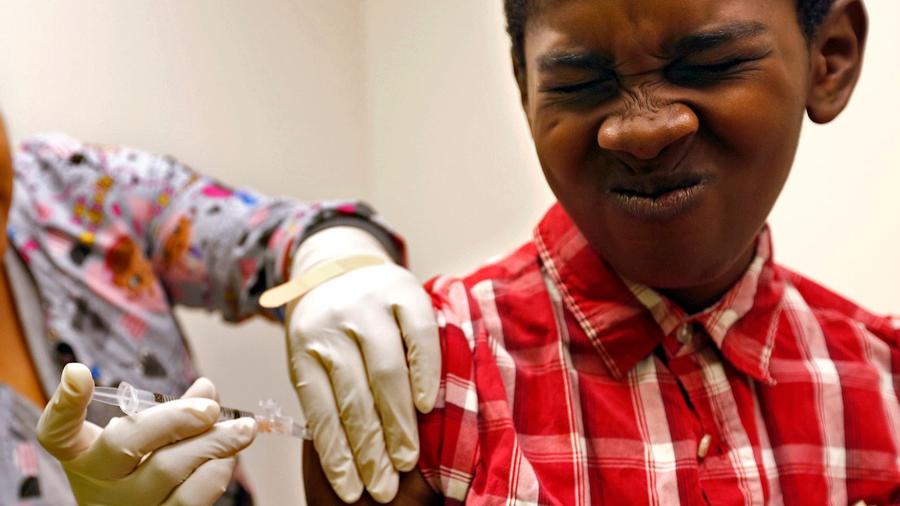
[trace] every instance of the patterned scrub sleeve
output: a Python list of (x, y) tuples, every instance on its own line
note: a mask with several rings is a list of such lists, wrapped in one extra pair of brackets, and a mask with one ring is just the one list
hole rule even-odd
[(400, 262), (405, 261), (403, 242), (386, 227), (367, 205), (353, 201), (333, 201), (305, 204), (286, 198), (272, 198), (247, 189), (232, 188), (212, 178), (200, 174), (169, 156), (161, 156), (125, 147), (110, 147), (86, 144), (61, 134), (46, 134), (26, 141), (22, 149), (55, 166), (91, 167), (95, 170), (76, 170), (59, 175), (56, 188), (45, 188), (58, 194), (46, 197), (71, 201), (73, 220), (77, 221), (86, 245), (103, 236), (107, 267), (114, 273), (114, 282), (123, 288), (137, 292), (152, 290), (152, 279), (158, 278), (172, 303), (218, 311), (226, 321), (240, 321), (257, 314), (280, 319), (280, 314), (259, 308), (257, 299), (263, 291), (285, 281), (295, 247), (310, 233), (332, 225), (355, 225), (372, 232)]

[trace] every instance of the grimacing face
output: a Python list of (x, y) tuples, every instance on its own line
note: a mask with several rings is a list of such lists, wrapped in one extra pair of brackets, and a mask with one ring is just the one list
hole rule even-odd
[[(790, 173), (805, 112), (819, 122), (830, 121), (846, 103), (850, 93), (827, 79), (830, 69), (848, 63), (839, 55), (829, 60), (806, 41), (798, 24), (793, 0), (562, 0), (546, 2), (528, 22), (524, 40), (524, 69), (516, 69), (523, 102), (543, 172), (556, 197), (591, 245), (620, 275), (664, 291), (688, 309), (697, 310), (719, 297), (743, 272), (753, 255), (754, 242)], [(834, 104), (836, 92), (846, 91), (843, 103)], [(862, 19), (861, 40), (865, 34), (865, 11), (859, 2)]]
[(0, 264), (2, 264), (2, 255), (4, 254), (8, 239), (6, 234), (8, 213), (11, 202), (12, 193), (13, 175), (12, 163), (8, 141), (2, 116), (0, 116)]

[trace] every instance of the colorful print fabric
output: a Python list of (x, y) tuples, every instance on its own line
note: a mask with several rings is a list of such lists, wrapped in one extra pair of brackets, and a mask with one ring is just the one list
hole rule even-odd
[(62, 366), (75, 360), (91, 367), (98, 385), (117, 385), (122, 379), (149, 390), (176, 394), (184, 391), (198, 375), (172, 310), (177, 304), (219, 312), (225, 320), (235, 322), (257, 315), (278, 319), (281, 315), (261, 309), (256, 302), (264, 290), (284, 281), (296, 246), (308, 232), (333, 222), (356, 224), (373, 232), (402, 253), (402, 244), (389, 233), (366, 205), (350, 201), (322, 202), (308, 205), (284, 198), (271, 198), (246, 189), (237, 189), (200, 174), (172, 158), (133, 149), (87, 144), (58, 133), (28, 139), (15, 156), (14, 196), (7, 229), (11, 244), (33, 279), (40, 300), (34, 310), (42, 313), (43, 335), (29, 341), (46, 393), (54, 391)]

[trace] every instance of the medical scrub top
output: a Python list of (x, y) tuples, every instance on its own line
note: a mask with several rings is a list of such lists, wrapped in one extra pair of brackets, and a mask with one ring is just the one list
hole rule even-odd
[[(281, 313), (261, 308), (256, 300), (266, 288), (285, 282), (295, 248), (308, 234), (333, 225), (355, 225), (375, 234), (393, 255), (402, 260), (403, 245), (365, 204), (349, 201), (302, 203), (286, 198), (272, 198), (244, 189), (236, 189), (198, 173), (173, 158), (128, 148), (87, 144), (61, 134), (45, 134), (25, 141), (14, 157), (14, 186), (7, 233), (11, 244), (3, 259), (9, 277), (25, 337), (45, 395), (49, 398), (57, 386), (62, 369), (68, 362), (81, 362), (90, 367), (97, 386), (114, 386), (124, 380), (146, 390), (180, 395), (199, 376), (173, 310), (176, 304), (219, 312), (226, 321), (235, 322), (257, 315), (280, 321)], [(35, 430), (40, 408), (0, 383), (0, 504), (74, 504), (64, 473), (58, 463), (36, 442)], [(240, 483), (233, 483), (219, 504), (245, 504), (253, 501)], [(102, 426), (119, 413), (114, 407), (90, 405), (88, 419)]]

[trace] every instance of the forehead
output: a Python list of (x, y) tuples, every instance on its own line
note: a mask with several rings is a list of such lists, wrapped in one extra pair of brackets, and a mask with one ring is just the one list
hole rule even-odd
[(800, 32), (793, 0), (537, 0), (527, 24), (525, 34), (526, 50), (536, 38), (544, 39), (542, 45), (546, 45), (548, 37), (557, 45), (579, 45), (602, 46), (606, 51), (618, 53), (626, 49), (659, 52), (684, 36), (715, 29), (725, 25), (752, 24), (765, 27), (769, 31)]

